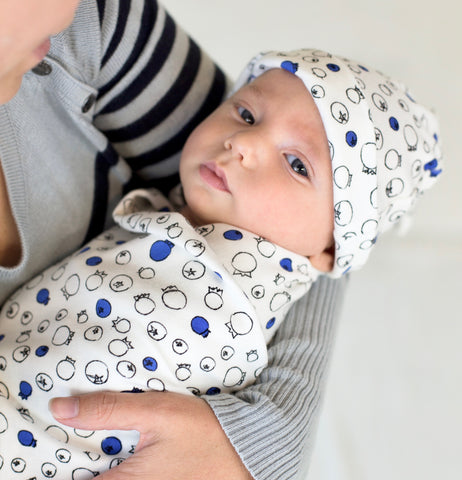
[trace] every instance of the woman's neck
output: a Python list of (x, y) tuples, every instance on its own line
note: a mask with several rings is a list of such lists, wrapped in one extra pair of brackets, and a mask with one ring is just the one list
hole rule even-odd
[(13, 267), (17, 265), (21, 258), (21, 245), (19, 233), (12, 212), (2, 167), (0, 161), (0, 266), (5, 267)]

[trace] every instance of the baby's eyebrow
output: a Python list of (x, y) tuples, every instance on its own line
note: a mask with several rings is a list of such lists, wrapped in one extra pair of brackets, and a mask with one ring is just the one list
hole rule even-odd
[(247, 85), (247, 86), (252, 95), (253, 95), (259, 99), (263, 97), (263, 93), (261, 89), (256, 85), (252, 83), (251, 83)]

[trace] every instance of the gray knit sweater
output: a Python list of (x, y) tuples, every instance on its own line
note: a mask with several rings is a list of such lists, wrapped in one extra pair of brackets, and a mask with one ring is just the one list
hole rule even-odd
[[(21, 236), (23, 256), (20, 265), (11, 269), (0, 268), (0, 302), (4, 301), (17, 287), (51, 264), (78, 248), (81, 244), (107, 227), (112, 209), (124, 191), (137, 186), (156, 186), (167, 191), (176, 182), (179, 152), (191, 129), (222, 101), (228, 83), (222, 72), (174, 22), (154, 0), (82, 0), (74, 22), (66, 31), (53, 37), (51, 50), (45, 61), (25, 76), (19, 93), (8, 103), (0, 106), (0, 156), (13, 212)], [(207, 398), (224, 429), (252, 475), (258, 480), (295, 478), (305, 448), (314, 432), (337, 311), (346, 282), (321, 279), (313, 287), (308, 297), (296, 306), (270, 346), (270, 364), (257, 383), (236, 395), (221, 395)]]

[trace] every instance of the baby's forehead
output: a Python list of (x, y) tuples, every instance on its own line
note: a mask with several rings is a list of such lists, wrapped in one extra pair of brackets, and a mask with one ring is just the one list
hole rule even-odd
[(251, 97), (258, 101), (267, 102), (274, 100), (283, 100), (288, 105), (301, 99), (308, 104), (308, 107), (317, 108), (312, 96), (303, 81), (295, 75), (288, 72), (280, 68), (274, 68), (266, 71), (257, 77), (250, 77), (247, 83), (241, 86), (234, 94), (242, 93)]
[(264, 94), (261, 88), (259, 87), (258, 83), (259, 79), (261, 82), (261, 77), (258, 77), (258, 78), (251, 82), (243, 86), (239, 91), (243, 91), (248, 94), (254, 96), (259, 99), (264, 97)]
[(273, 122), (281, 126), (281, 131), (287, 134), (289, 129), (288, 142), (291, 143), (297, 141), (297, 146), (302, 149), (304, 154), (319, 161), (330, 161), (329, 148), (325, 128), (320, 113), (312, 96), (303, 81), (295, 75), (280, 68), (269, 69), (257, 77), (250, 78), (248, 83), (235, 93), (238, 99), (241, 93), (244, 100), (250, 100), (250, 107), (255, 106), (269, 116)]

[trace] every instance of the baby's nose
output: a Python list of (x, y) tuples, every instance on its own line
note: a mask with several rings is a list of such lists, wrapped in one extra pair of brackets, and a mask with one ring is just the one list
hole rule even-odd
[(230, 151), (234, 157), (241, 161), (242, 165), (248, 168), (252, 168), (256, 166), (260, 157), (262, 156), (264, 148), (263, 142), (258, 135), (248, 132), (241, 132), (228, 137), (224, 144), (226, 150)]

